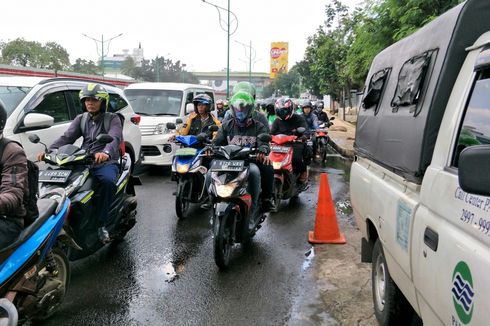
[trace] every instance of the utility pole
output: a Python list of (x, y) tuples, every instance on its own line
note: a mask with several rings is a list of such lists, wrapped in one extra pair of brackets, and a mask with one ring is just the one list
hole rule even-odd
[[(81, 34), (84, 36), (88, 38), (93, 40), (96, 44), (97, 53), (99, 54), (98, 42), (99, 43), (101, 43), (101, 61), (100, 59), (102, 71), (102, 76), (104, 77), (105, 72), (104, 65), (104, 53), (105, 49), (104, 44), (104, 36), (102, 33), (101, 40), (98, 40), (92, 37), (85, 34)], [(123, 35), (123, 33), (121, 33), (107, 40), (107, 53), (109, 52), (109, 48), (110, 42), (114, 39)]]

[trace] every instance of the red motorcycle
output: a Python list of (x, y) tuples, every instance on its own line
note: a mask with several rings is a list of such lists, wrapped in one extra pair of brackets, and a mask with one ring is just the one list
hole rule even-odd
[(327, 154), (327, 144), (329, 143), (328, 128), (334, 123), (330, 122), (335, 119), (335, 117), (331, 117), (329, 121), (320, 125), (320, 128), (315, 130), (316, 140), (316, 153), (318, 153), (320, 158), (321, 162), (324, 163), (326, 162)]
[(271, 150), (269, 157), (272, 163), (274, 171), (274, 189), (273, 194), (274, 208), (275, 206), (274, 212), (278, 211), (281, 200), (284, 200), (297, 197), (301, 191), (298, 187), (297, 183), (299, 175), (294, 173), (292, 164), (293, 156), (293, 151), (292, 144), (296, 142), (301, 142), (296, 135), (287, 136), (289, 135), (273, 135), (272, 138)]

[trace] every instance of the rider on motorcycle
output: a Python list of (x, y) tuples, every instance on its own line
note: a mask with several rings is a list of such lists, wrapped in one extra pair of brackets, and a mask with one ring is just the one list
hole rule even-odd
[(203, 132), (210, 134), (207, 131), (210, 126), (214, 125), (221, 126), (221, 122), (212, 114), (210, 113), (212, 105), (213, 100), (209, 95), (205, 94), (200, 94), (195, 96), (193, 100), (194, 108), (194, 112), (190, 114), (186, 122), (182, 128), (178, 130), (178, 135), (197, 135)]
[(312, 106), (313, 108), (311, 101), (307, 100), (306, 100), (301, 103), (301, 107), (303, 116), (305, 119), (308, 127), (307, 130), (307, 134), (310, 136), (313, 143), (313, 147), (312, 148), (313, 152), (315, 151), (316, 147), (316, 139), (315, 130), (319, 128), (318, 117), (313, 113), (312, 112)]
[[(6, 145), (0, 145), (5, 146), (2, 157), (0, 157), (1, 173), (0, 196), (0, 250), (13, 243), (18, 237), (24, 226), (24, 221), (23, 217), (27, 213), (23, 202), (24, 194), (29, 191), (27, 183), (27, 159), (24, 150), (15, 142), (11, 142)], [(5, 126), (7, 118), (7, 113), (2, 102), (0, 100), (0, 142), (3, 142), (3, 130)]]
[(257, 136), (264, 133), (269, 134), (268, 130), (264, 124), (253, 118), (254, 106), (254, 99), (252, 95), (247, 92), (239, 91), (234, 95), (230, 101), (231, 109), (231, 118), (224, 122), (213, 142), (217, 146), (224, 146), (230, 144), (253, 147), (257, 142), (258, 151), (256, 164), (250, 163), (249, 190), (253, 200), (253, 207), (257, 207), (259, 196), (261, 194), (262, 204), (262, 210), (267, 213), (273, 209), (272, 195), (273, 191), (274, 172), (269, 160), (268, 155), (270, 151), (269, 143), (263, 143)]
[[(248, 82), (239, 82), (234, 86), (233, 90), (233, 94), (237, 94), (236, 93), (241, 91), (249, 93), (253, 98), (253, 99), (255, 103), (256, 95), (256, 91), (255, 87), (252, 83)], [(270, 132), (269, 125), (267, 118), (264, 114), (259, 111), (254, 109), (252, 112), (252, 118), (262, 123), (267, 129), (267, 133), (269, 133)], [(224, 121), (232, 118), (232, 113), (230, 109), (225, 115)]]
[[(106, 228), (108, 221), (110, 207), (112, 203), (117, 190), (116, 184), (118, 175), (118, 162), (120, 155), (120, 144), (123, 138), (122, 133), (122, 124), (121, 120), (117, 115), (113, 115), (110, 121), (109, 130), (104, 130), (104, 117), (108, 108), (110, 99), (109, 92), (101, 85), (92, 83), (87, 85), (80, 91), (79, 96), (83, 111), (89, 112), (89, 118), (82, 133), (81, 123), (83, 114), (77, 115), (63, 135), (54, 142), (49, 148), (49, 150), (54, 150), (68, 144), (73, 144), (78, 138), (83, 137), (81, 148), (93, 153), (95, 163), (89, 172), (100, 182), (97, 191), (99, 200), (95, 204), (97, 208), (99, 225), (98, 235), (101, 242), (106, 243), (110, 241), (109, 233)], [(106, 144), (102, 144), (96, 141), (96, 137), (101, 134), (108, 134), (113, 137), (113, 142)], [(37, 155), (38, 160), (43, 160), (45, 153), (43, 152)]]
[(225, 101), (220, 99), (216, 101), (217, 117), (219, 121), (222, 121), (224, 119), (227, 108), (225, 108)]
[[(294, 105), (292, 100), (288, 98), (279, 98), (275, 103), (275, 110), (277, 117), (271, 127), (271, 134), (274, 135), (282, 134), (287, 135), (295, 135), (298, 128), (302, 127), (308, 130), (308, 127), (306, 121), (303, 116), (294, 113)], [(293, 166), (293, 172), (298, 175), (298, 182), (301, 191), (307, 188), (308, 175), (307, 168), (308, 161), (312, 158), (308, 148), (304, 143), (307, 138), (305, 134), (300, 137), (303, 142), (297, 142), (293, 144), (293, 158), (292, 162)]]
[(324, 105), (323, 101), (320, 100), (316, 102), (316, 107), (314, 112), (317, 116), (319, 121), (324, 122), (330, 121), (329, 120), (327, 113), (322, 109), (324, 109)]

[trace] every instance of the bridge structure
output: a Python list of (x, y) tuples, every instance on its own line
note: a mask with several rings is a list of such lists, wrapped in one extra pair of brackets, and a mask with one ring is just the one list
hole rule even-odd
[[(249, 72), (236, 72), (230, 71), (230, 95), (232, 89), (235, 84), (241, 81), (250, 81), (255, 85), (257, 92), (257, 97), (261, 98), (264, 87), (268, 85), (271, 81), (269, 77), (269, 73), (253, 72), (249, 75)], [(210, 85), (215, 91), (216, 97), (223, 99), (226, 97), (226, 89), (227, 85), (226, 80), (226, 71), (220, 71), (216, 72), (192, 72), (192, 74), (196, 76), (202, 84)]]

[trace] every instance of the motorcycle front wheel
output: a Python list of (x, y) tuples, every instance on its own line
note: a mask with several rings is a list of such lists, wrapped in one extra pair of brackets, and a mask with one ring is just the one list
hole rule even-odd
[(221, 218), (215, 218), (215, 223), (220, 224), (214, 226), (214, 259), (217, 266), (221, 269), (226, 268), (229, 264), (230, 257), (233, 244), (233, 236), (232, 231), (235, 218), (234, 214), (237, 212), (233, 211), (227, 216)]
[(319, 151), (322, 164), (323, 163), (325, 163), (327, 158), (327, 148), (326, 144), (324, 140), (323, 140), (319, 142)]
[(279, 180), (275, 179), (274, 182), (273, 196), (274, 208), (272, 211), (273, 213), (278, 212), (282, 197), (282, 184)]
[(189, 213), (190, 203), (189, 201), (183, 198), (183, 194), (187, 191), (189, 185), (189, 181), (188, 180), (184, 180), (179, 183), (178, 188), (178, 189), (175, 201), (175, 206), (176, 214), (179, 219), (187, 218)]

